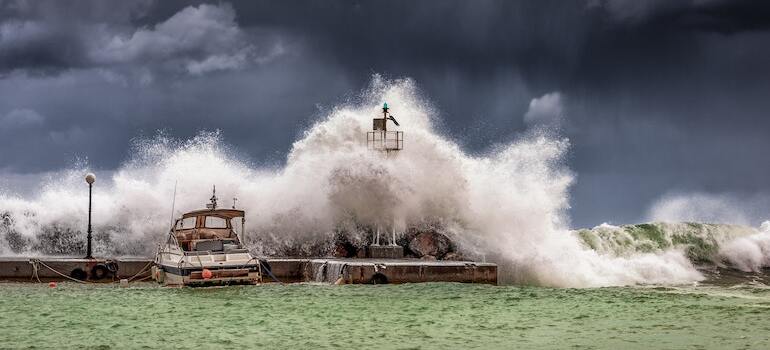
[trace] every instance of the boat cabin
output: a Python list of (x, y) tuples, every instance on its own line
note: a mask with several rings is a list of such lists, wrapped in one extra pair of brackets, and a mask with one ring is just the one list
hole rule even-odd
[(233, 227), (233, 218), (240, 218), (243, 225), (244, 211), (233, 209), (204, 209), (185, 213), (181, 218), (177, 219), (172, 229), (172, 235), (176, 240), (180, 248), (186, 252), (205, 252), (210, 253), (225, 252), (231, 252), (242, 249), (241, 243)]

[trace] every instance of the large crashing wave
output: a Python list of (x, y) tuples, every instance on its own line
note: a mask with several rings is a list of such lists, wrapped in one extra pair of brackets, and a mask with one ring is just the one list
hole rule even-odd
[[(375, 77), (371, 86), (355, 101), (338, 106), (294, 143), (284, 167), (254, 167), (232, 155), (217, 133), (204, 133), (183, 143), (162, 136), (135, 144), (130, 160), (113, 173), (97, 180), (94, 198), (96, 253), (103, 255), (150, 255), (168, 230), (174, 189), (176, 184), (176, 214), (202, 207), (214, 184), (223, 203), (236, 196), (240, 208), (247, 210), (247, 240), (261, 255), (323, 253), (341, 233), (354, 243), (370, 240), (373, 226), (404, 233), (407, 228), (436, 227), (451, 238), (464, 256), (500, 263), (501, 280), (508, 282), (577, 287), (648, 283), (661, 284), (689, 283), (703, 278), (687, 257), (687, 247), (671, 245), (647, 249), (622, 251), (604, 248), (567, 229), (568, 190), (574, 179), (563, 159), (570, 145), (567, 140), (541, 130), (532, 130), (515, 141), (480, 156), (469, 155), (435, 130), (435, 110), (420, 96), (411, 80), (386, 81)], [(4, 236), (0, 254), (70, 254), (81, 251), (87, 207), (87, 192), (82, 177), (87, 168), (77, 167), (48, 180), (37, 197), (29, 199), (0, 194), (0, 233)], [(367, 150), (365, 136), (383, 101), (389, 102), (405, 133), (405, 150), (389, 156)]]
[(575, 231), (585, 245), (604, 255), (629, 256), (644, 252), (654, 253), (672, 249), (683, 250), (689, 260), (697, 264), (706, 264), (734, 268), (748, 272), (760, 271), (762, 268), (770, 266), (770, 221), (762, 224), (760, 229), (740, 225), (695, 223), (691, 222), (677, 223), (658, 222), (641, 224), (616, 226), (607, 224), (603, 224), (591, 229), (583, 229)]

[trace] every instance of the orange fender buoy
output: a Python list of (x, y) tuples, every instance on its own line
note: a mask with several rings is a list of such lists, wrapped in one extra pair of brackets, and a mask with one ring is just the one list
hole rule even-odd
[(54, 281), (50, 281), (52, 282), (49, 282), (48, 286), (51, 288), (55, 288), (57, 287), (57, 283)]
[(202, 270), (202, 275), (203, 279), (208, 279), (212, 278), (213, 274), (211, 270), (205, 269)]

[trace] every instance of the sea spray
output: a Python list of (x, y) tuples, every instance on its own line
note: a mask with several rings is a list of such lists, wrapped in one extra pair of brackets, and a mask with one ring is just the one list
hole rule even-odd
[[(625, 252), (589, 248), (579, 236), (567, 228), (568, 191), (575, 178), (563, 161), (570, 142), (544, 129), (534, 129), (484, 155), (468, 155), (434, 128), (436, 111), (421, 97), (410, 79), (388, 81), (375, 77), (370, 87), (355, 100), (335, 107), (294, 143), (283, 167), (255, 167), (233, 155), (219, 133), (203, 133), (188, 141), (177, 141), (162, 135), (150, 140), (139, 140), (133, 145), (130, 159), (108, 177), (100, 177), (95, 185), (94, 210), (97, 255), (151, 255), (168, 230), (174, 183), (177, 187), (176, 214), (203, 207), (214, 184), (223, 203), (236, 196), (239, 208), (247, 211), (245, 238), (254, 251), (264, 255), (309, 255), (330, 253), (335, 238), (344, 235), (348, 241), (363, 245), (370, 242), (374, 228), (404, 232), (408, 228), (431, 226), (451, 238), (463, 256), (499, 262), (502, 282), (577, 287), (653, 283), (668, 284), (689, 283), (703, 278), (687, 258), (684, 247), (672, 246)], [(53, 253), (70, 254), (81, 252), (87, 193), (82, 179), (86, 166), (65, 171), (47, 183), (36, 198), (25, 199), (0, 194), (0, 213), (4, 213), (2, 254), (51, 253), (45, 247), (54, 246)], [(367, 150), (364, 136), (383, 101), (387, 101), (405, 131), (404, 150), (390, 155)]]
[(762, 223), (759, 231), (752, 234), (739, 237), (726, 243), (719, 248), (719, 256), (731, 266), (747, 272), (757, 272), (764, 268), (770, 267), (770, 221), (766, 221)]

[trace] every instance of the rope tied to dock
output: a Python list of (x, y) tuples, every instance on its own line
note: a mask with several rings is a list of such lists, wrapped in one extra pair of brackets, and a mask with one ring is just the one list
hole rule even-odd
[(38, 273), (39, 267), (39, 261), (36, 259), (30, 259), (29, 262), (32, 266), (32, 270), (33, 268), (31, 279), (33, 279), (33, 278), (39, 283), (41, 283)]
[(260, 271), (261, 271), (263, 267), (268, 274), (273, 280), (281, 285), (285, 284), (281, 281), (273, 274), (272, 269), (268, 264), (267, 266), (267, 262), (262, 259), (257, 259), (259, 263)]
[[(58, 275), (62, 277), (66, 278), (72, 281), (83, 284), (89, 283), (90, 282), (79, 280), (64, 274), (54, 269), (43, 262), (39, 259), (30, 259), (30, 262), (33, 266), (33, 276), (37, 276), (38, 269), (35, 265), (41, 265), (46, 268)], [(38, 277), (38, 282), (40, 282), (39, 278)]]
[[(132, 277), (128, 278), (129, 283), (130, 282), (143, 273), (153, 264), (154, 264), (154, 261), (151, 260), (138, 272), (134, 275)], [(153, 276), (146, 276), (146, 277), (139, 280), (140, 281), (148, 278)]]

